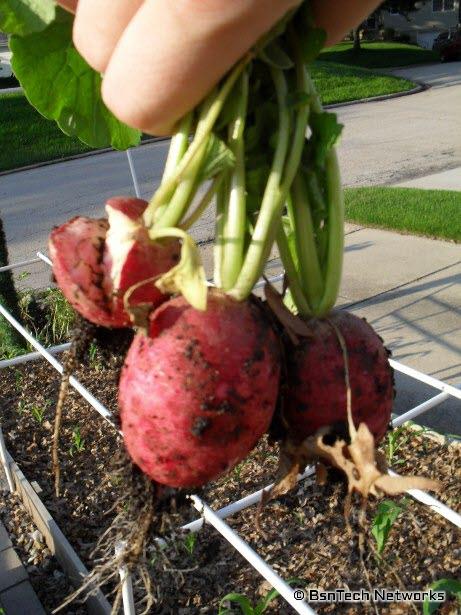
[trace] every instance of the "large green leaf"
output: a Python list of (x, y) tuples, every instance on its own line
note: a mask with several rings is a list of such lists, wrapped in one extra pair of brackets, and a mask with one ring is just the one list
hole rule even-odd
[(9, 34), (14, 34), (22, 36), (44, 30), (55, 18), (56, 7), (54, 0), (0, 0), (0, 30)]
[(72, 44), (72, 27), (73, 17), (62, 10), (58, 10), (56, 20), (43, 31), (22, 37), (14, 35), (10, 41), (10, 47), (13, 54), (12, 64), (15, 75), (19, 80), (30, 103), (47, 119), (55, 120), (65, 134), (77, 137), (89, 146), (97, 148), (110, 146), (122, 150), (138, 144), (142, 133), (121, 123), (106, 107), (101, 96), (101, 76), (84, 61)]

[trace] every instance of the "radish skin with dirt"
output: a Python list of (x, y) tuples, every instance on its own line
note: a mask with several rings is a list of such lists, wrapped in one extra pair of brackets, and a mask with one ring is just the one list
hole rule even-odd
[(366, 321), (347, 312), (335, 311), (326, 319), (312, 318), (306, 322), (306, 336), (296, 346), (287, 341), (287, 371), (285, 400), (283, 413), (288, 427), (290, 437), (297, 443), (314, 434), (321, 428), (329, 426), (340, 434), (347, 434), (347, 412), (344, 358), (333, 324), (337, 327), (346, 343), (351, 394), (353, 419), (356, 426), (363, 422), (367, 425), (377, 442), (382, 440), (389, 426), (394, 397), (393, 376), (387, 352), (380, 338)]
[(198, 487), (218, 477), (246, 457), (269, 427), (278, 397), (280, 366), (280, 353), (278, 341), (265, 314), (255, 300), (238, 302), (218, 291), (209, 291), (206, 311), (195, 310), (181, 297), (170, 300), (152, 314), (147, 335), (138, 334), (130, 349), (120, 378), (119, 395), (122, 429), (127, 450), (135, 463), (153, 480), (174, 487)]

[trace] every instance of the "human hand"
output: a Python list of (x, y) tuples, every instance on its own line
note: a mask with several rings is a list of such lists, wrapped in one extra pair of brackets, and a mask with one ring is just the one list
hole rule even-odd
[[(107, 106), (118, 118), (131, 126), (151, 134), (169, 134), (178, 120), (189, 110), (194, 107), (244, 53), (289, 10), (299, 4), (299, 0), (58, 0), (59, 4), (76, 13), (73, 37), (77, 49), (92, 67), (103, 74), (102, 95)], [(334, 44), (350, 29), (359, 23), (379, 4), (379, 0), (343, 0), (340, 11), (335, 0), (313, 0), (313, 10), (317, 25), (325, 29), (328, 35), (327, 44)]]

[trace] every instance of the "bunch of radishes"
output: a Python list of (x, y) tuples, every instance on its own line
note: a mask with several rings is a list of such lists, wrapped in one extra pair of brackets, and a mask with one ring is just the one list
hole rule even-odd
[[(126, 446), (134, 462), (155, 481), (175, 487), (198, 487), (217, 477), (244, 459), (268, 429), (278, 406), (286, 439), (298, 444), (324, 426), (340, 433), (347, 427), (346, 398), (351, 393), (354, 422), (367, 424), (377, 441), (383, 437), (389, 421), (393, 396), (392, 372), (381, 340), (367, 323), (345, 312), (331, 312), (338, 294), (343, 248), (343, 202), (334, 146), (340, 131), (334, 115), (323, 112), (309, 75), (309, 67), (323, 44), (322, 34), (312, 27), (305, 4), (292, 13), (231, 71), (225, 80), (194, 110), (185, 117), (172, 141), (162, 183), (150, 203), (130, 198), (114, 198), (107, 202), (108, 220), (75, 218), (52, 232), (50, 246), (55, 276), (68, 301), (89, 321), (107, 327), (141, 326), (126, 357), (119, 388), (122, 428)], [(286, 330), (251, 293), (262, 272), (275, 239), (285, 268), (287, 287), (284, 299), (298, 315), (297, 332)], [(186, 232), (216, 196), (215, 285), (208, 288), (196, 247)]]

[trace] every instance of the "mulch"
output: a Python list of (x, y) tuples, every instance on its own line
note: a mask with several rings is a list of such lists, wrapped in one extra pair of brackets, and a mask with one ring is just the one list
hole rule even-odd
[[(387, 498), (404, 503), (405, 509), (393, 526), (381, 558), (376, 555), (376, 544), (370, 529), (379, 502), (371, 500), (367, 508), (365, 530), (361, 530), (357, 500), (350, 520), (352, 531), (348, 532), (343, 513), (345, 483), (333, 475), (326, 486), (318, 486), (313, 479), (306, 479), (290, 494), (268, 504), (261, 514), (259, 532), (256, 521), (257, 508), (252, 507), (228, 519), (229, 525), (243, 538), (285, 579), (299, 579), (293, 584), (330, 590), (337, 588), (356, 589), (372, 587), (423, 590), (437, 579), (458, 577), (461, 566), (461, 535), (455, 526), (425, 506), (408, 497)], [(0, 371), (0, 416), (8, 449), (30, 481), (36, 481), (42, 490), (40, 496), (84, 563), (91, 569), (93, 564), (92, 552), (99, 537), (113, 522), (124, 487), (115, 470), (114, 461), (122, 447), (121, 439), (115, 430), (72, 390), (66, 401), (61, 439), (62, 497), (55, 497), (50, 454), (54, 411), (60, 380), (56, 372), (44, 361)], [(149, 545), (147, 560), (152, 579), (155, 604), (149, 612), (155, 614), (193, 615), (201, 613), (218, 613), (220, 600), (231, 591), (243, 594), (255, 605), (271, 588), (254, 569), (211, 527), (205, 526), (194, 539), (176, 530), (162, 550)], [(399, 473), (423, 475), (441, 480), (444, 486), (437, 498), (460, 512), (461, 446), (407, 428), (400, 435), (400, 445), (391, 464)], [(26, 561), (33, 586), (48, 611), (59, 605), (70, 589), (55, 560), (39, 539), (18, 502), (0, 495), (0, 517), (13, 533), (22, 558)], [(199, 493), (215, 510), (271, 483), (277, 466), (277, 449), (263, 439), (246, 461)], [(121, 362), (120, 356), (102, 354), (98, 351), (88, 366), (81, 365), (74, 375), (110, 409), (117, 413), (117, 384)], [(358, 615), (373, 613), (392, 614), (421, 612), (420, 604), (312, 604), (318, 612)], [(185, 504), (170, 516), (171, 526), (176, 527), (198, 517), (190, 504)], [(268, 613), (288, 614), (294, 611), (282, 600), (276, 600), (267, 609)], [(456, 613), (455, 602), (446, 602), (441, 613)], [(64, 611), (72, 615), (84, 612), (79, 605), (70, 605)], [(76, 447), (76, 433), (81, 437), (80, 446)], [(234, 603), (235, 614), (241, 612)]]

